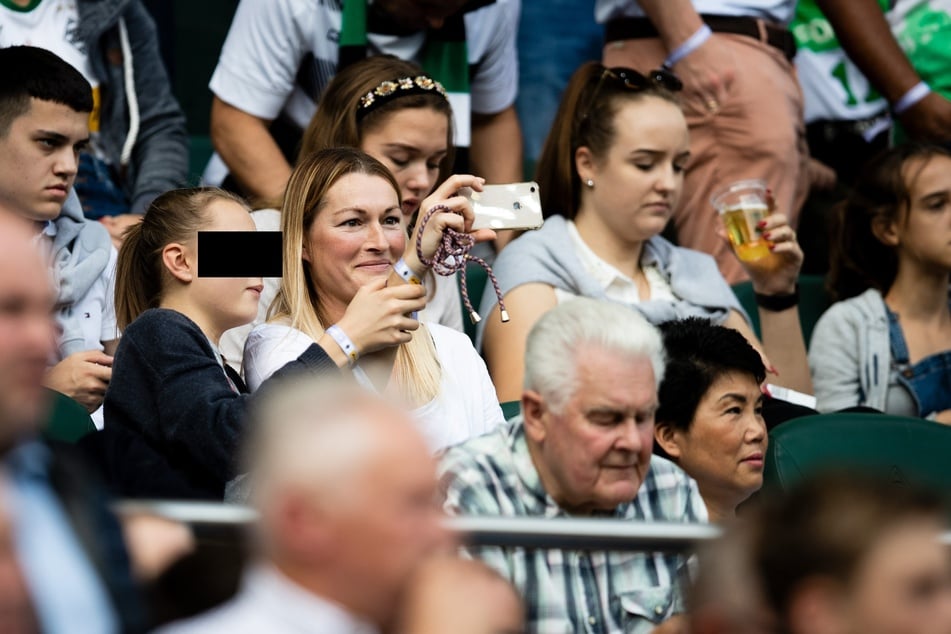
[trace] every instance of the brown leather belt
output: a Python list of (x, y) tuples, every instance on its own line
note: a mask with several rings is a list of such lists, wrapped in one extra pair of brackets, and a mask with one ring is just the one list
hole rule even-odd
[[(788, 60), (792, 61), (796, 53), (795, 39), (789, 30), (759, 19), (746, 17), (702, 14), (701, 17), (713, 32), (744, 35), (766, 43), (782, 52)], [(648, 18), (625, 17), (609, 20), (605, 26), (605, 43), (622, 40), (656, 38), (660, 34)]]

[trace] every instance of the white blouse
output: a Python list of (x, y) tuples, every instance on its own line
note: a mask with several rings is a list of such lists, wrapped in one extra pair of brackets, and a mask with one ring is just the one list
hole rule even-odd
[[(568, 234), (573, 244), (575, 253), (585, 270), (604, 290), (607, 298), (613, 301), (630, 305), (641, 302), (636, 282), (599, 256), (584, 242), (573, 221), (566, 222)], [(642, 267), (650, 292), (650, 299), (664, 299), (672, 302), (676, 300), (669, 283), (654, 265)], [(556, 300), (560, 303), (574, 299), (577, 295), (555, 287)]]
[[(441, 370), (440, 393), (430, 402), (414, 410), (411, 414), (432, 451), (437, 451), (491, 431), (504, 420), (497, 396), (483, 360), (476, 352), (467, 336), (452, 329), (436, 324), (428, 323), (413, 335), (422, 337), (427, 330), (433, 340)], [(314, 340), (302, 332), (283, 324), (267, 323), (256, 326), (247, 338), (244, 354), (244, 372), (249, 389), (253, 391), (266, 379), (287, 363), (297, 358)]]

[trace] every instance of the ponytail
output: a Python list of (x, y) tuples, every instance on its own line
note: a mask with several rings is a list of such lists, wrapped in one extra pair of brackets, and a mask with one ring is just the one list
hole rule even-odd
[(160, 276), (156, 267), (158, 257), (151, 257), (143, 243), (143, 221), (126, 230), (118, 257), (115, 278), (115, 309), (118, 328), (124, 330), (139, 315), (146, 310), (157, 306), (161, 292)]
[(123, 330), (145, 311), (159, 306), (164, 291), (165, 271), (161, 259), (162, 250), (170, 243), (183, 242), (195, 236), (206, 221), (205, 211), (210, 203), (220, 199), (236, 202), (247, 209), (247, 204), (237, 196), (216, 188), (202, 187), (172, 190), (161, 195), (152, 202), (141, 221), (127, 230), (118, 256), (115, 283), (115, 308), (118, 327)]

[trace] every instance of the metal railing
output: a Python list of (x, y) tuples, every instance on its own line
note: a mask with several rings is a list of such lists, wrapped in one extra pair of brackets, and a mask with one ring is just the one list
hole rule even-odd
[[(489, 517), (448, 517), (445, 526), (467, 544), (474, 546), (494, 546), (545, 549), (678, 552), (689, 549), (696, 544), (717, 537), (721, 531), (714, 525), (659, 522), (637, 522), (609, 519), (563, 518)], [(254, 522), (258, 516), (254, 510), (245, 506), (210, 503), (160, 501), (122, 501), (115, 506), (118, 513), (148, 513), (192, 525), (241, 527)]]

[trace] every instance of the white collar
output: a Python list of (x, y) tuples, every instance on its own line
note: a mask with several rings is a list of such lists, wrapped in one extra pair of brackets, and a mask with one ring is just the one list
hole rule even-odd
[(578, 231), (574, 222), (569, 219), (566, 224), (568, 234), (575, 248), (576, 253), (583, 267), (599, 285), (603, 289), (607, 289), (614, 284), (633, 287), (636, 296), (637, 289), (636, 282), (630, 277), (624, 274), (597, 254), (586, 244)]
[(306, 625), (305, 631), (319, 631), (352, 634), (378, 634), (378, 630), (371, 624), (353, 615), (340, 605), (317, 595), (298, 585), (270, 564), (260, 563), (250, 567), (245, 573), (242, 585), (241, 595), (256, 604), (261, 605), (277, 619), (292, 624)]

